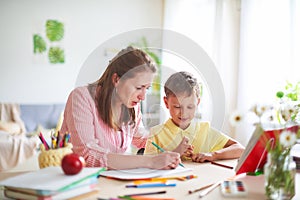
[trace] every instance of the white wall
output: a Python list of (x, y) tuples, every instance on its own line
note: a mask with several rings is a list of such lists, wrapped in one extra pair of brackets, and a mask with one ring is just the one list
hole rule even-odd
[[(121, 33), (135, 29), (149, 27), (162, 28), (163, 0), (90, 0), (86, 1), (82, 0), (53, 0), (49, 1), (43, 0), (29, 0), (25, 1), (13, 0), (1, 0), (0, 3), (0, 76), (0, 102), (33, 103), (61, 103), (65, 102), (70, 91), (74, 88), (77, 76), (83, 63), (90, 53), (102, 43), (112, 37)], [(66, 59), (65, 64), (50, 65), (49, 63), (39, 64), (34, 60), (33, 53), (33, 44), (32, 37), (44, 22), (49, 19), (56, 19), (65, 23), (65, 36), (63, 40), (63, 46), (65, 50)]]

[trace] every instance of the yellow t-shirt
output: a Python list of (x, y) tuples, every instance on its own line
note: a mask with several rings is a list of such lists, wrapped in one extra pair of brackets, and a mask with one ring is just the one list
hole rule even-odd
[(170, 118), (163, 124), (155, 126), (150, 129), (150, 136), (147, 141), (144, 154), (155, 154), (161, 152), (151, 143), (154, 142), (166, 151), (171, 151), (175, 149), (179, 145), (183, 138), (185, 136), (189, 138), (189, 144), (192, 144), (194, 147), (194, 153), (200, 153), (200, 152), (204, 153), (213, 152), (222, 149), (229, 139), (229, 137), (223, 133), (211, 127), (209, 122), (201, 122), (193, 120), (187, 129), (183, 130), (174, 124)]

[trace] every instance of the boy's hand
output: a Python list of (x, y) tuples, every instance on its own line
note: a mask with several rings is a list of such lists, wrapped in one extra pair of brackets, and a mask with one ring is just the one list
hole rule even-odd
[(213, 153), (197, 153), (199, 154), (195, 154), (191, 156), (193, 162), (196, 162), (201, 163), (207, 161), (212, 161), (214, 160)]
[(192, 157), (194, 153), (193, 152), (194, 146), (190, 145), (190, 147), (184, 152), (182, 156), (187, 157)]
[(189, 144), (188, 145), (189, 140), (188, 138), (184, 136), (181, 142), (180, 143), (173, 151), (179, 153), (181, 157), (183, 155), (190, 156), (193, 152), (193, 146)]

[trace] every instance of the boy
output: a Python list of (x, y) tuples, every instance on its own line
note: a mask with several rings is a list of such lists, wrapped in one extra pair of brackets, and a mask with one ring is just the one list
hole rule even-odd
[(223, 159), (231, 159), (240, 157), (244, 150), (244, 147), (236, 141), (224, 134), (211, 127), (208, 122), (202, 122), (194, 120), (194, 116), (197, 108), (200, 102), (200, 88), (196, 78), (190, 73), (182, 71), (175, 73), (169, 77), (164, 86), (165, 91), (164, 102), (170, 114), (170, 118), (163, 124), (152, 127), (150, 130), (151, 135), (147, 141), (145, 149), (145, 154), (151, 154), (160, 152), (152, 143), (153, 142), (160, 146), (163, 150), (178, 152), (182, 159), (190, 159), (195, 162), (201, 162), (218, 160)]

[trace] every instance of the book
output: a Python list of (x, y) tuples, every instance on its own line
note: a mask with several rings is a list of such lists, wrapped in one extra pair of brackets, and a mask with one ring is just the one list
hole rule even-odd
[[(265, 163), (266, 163), (268, 150), (268, 145), (271, 149), (275, 143), (277, 139), (279, 134), (284, 130), (283, 128), (269, 129), (263, 129), (262, 127), (258, 126), (257, 126), (252, 135), (243, 153), (239, 159), (237, 165), (235, 169), (237, 175), (243, 173), (258, 173), (262, 171)], [(286, 128), (286, 130), (291, 130), (289, 131), (297, 132), (299, 128), (298, 124), (290, 127)]]
[(90, 184), (75, 188), (49, 195), (43, 196), (45, 195), (41, 195), (29, 193), (22, 191), (15, 190), (6, 188), (4, 190), (4, 195), (9, 198), (17, 199), (30, 200), (55, 200), (68, 199), (79, 196), (80, 195), (86, 194), (93, 191), (97, 191), (96, 189), (97, 183), (93, 183), (95, 184)]
[(191, 171), (193, 170), (190, 168), (186, 168), (179, 166), (175, 169), (167, 170), (160, 170), (145, 168), (139, 168), (123, 170), (108, 170), (101, 173), (100, 176), (103, 176), (116, 179), (127, 180), (147, 179), (148, 178), (160, 177), (174, 174), (179, 173)]
[(83, 168), (79, 174), (73, 175), (65, 175), (60, 166), (53, 166), (45, 168), (35, 171), (26, 173), (6, 179), (0, 182), (0, 184), (6, 188), (11, 190), (15, 190), (38, 195), (43, 196), (47, 196), (55, 194), (59, 192), (63, 192), (74, 188), (78, 188), (84, 185), (88, 185), (94, 183), (101, 172), (105, 170), (105, 168)]

